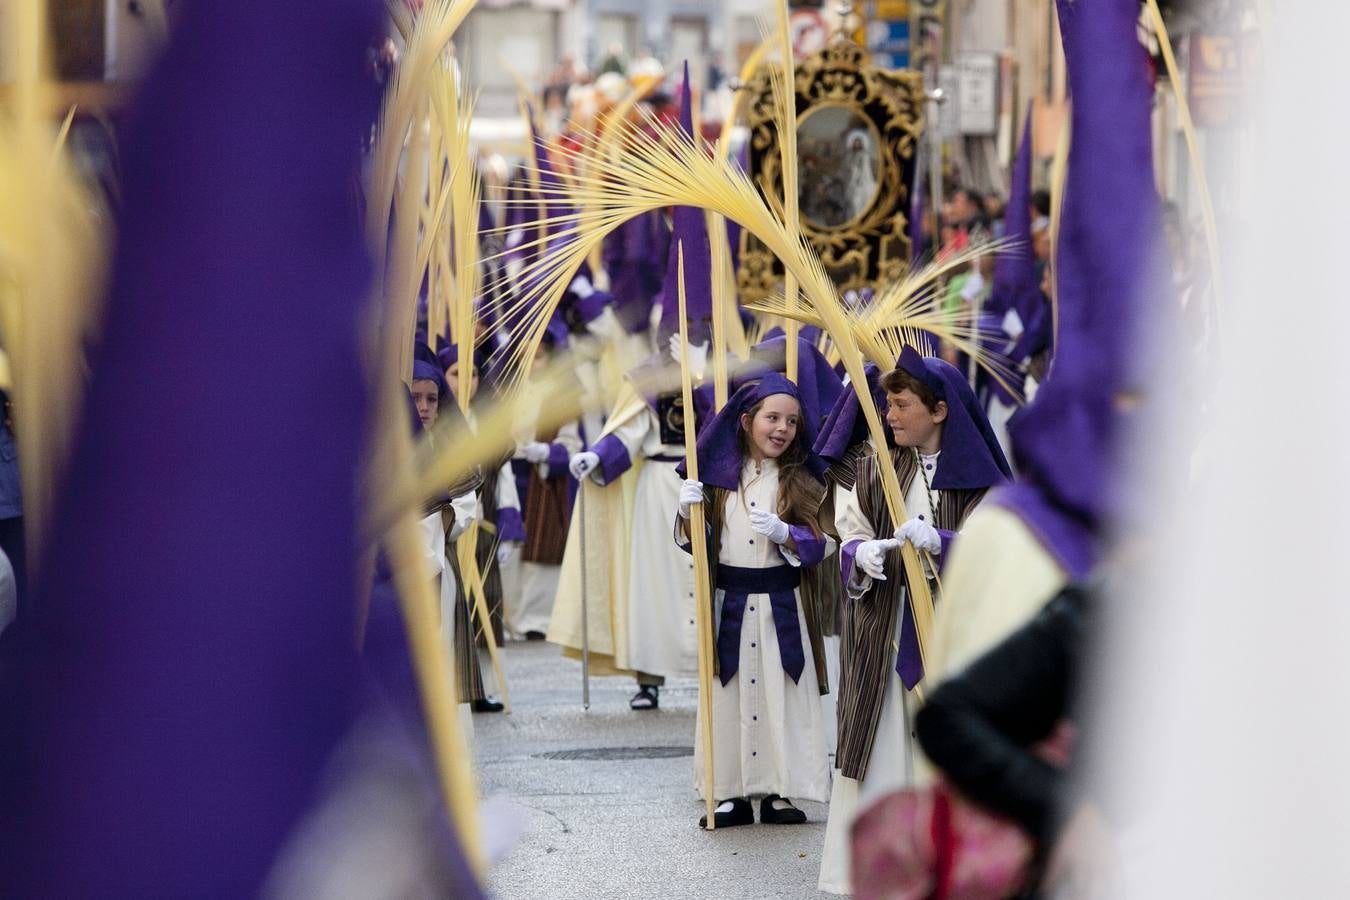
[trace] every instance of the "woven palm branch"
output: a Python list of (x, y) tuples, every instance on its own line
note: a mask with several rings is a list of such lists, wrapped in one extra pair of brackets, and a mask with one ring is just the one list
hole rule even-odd
[[(408, 433), (406, 395), (400, 383), (410, 378), (418, 293), (449, 203), (442, 169), (427, 162), (443, 160), (446, 142), (442, 132), (429, 127), (437, 99), (444, 107), (446, 72), (454, 66), (444, 58), (448, 43), (477, 0), (430, 0), (415, 14), (391, 2), (394, 21), (405, 39), (407, 49), (385, 93), (367, 196), (366, 230), (375, 264), (377, 298), (381, 301), (380, 339), (373, 376), (383, 390), (377, 410), (375, 441), (366, 506), (374, 524), (372, 538), (385, 546), (398, 592), (443, 794), (465, 852), (480, 877), (485, 873), (470, 755), (458, 721), (451, 667), (438, 634), (438, 606), (415, 553), (422, 500), (412, 488), (392, 491), (399, 501), (389, 503), (390, 488), (414, 482), (414, 450)], [(428, 190), (437, 187), (434, 205), (428, 205)]]
[[(790, 243), (797, 244), (801, 241), (800, 224), (795, 67), (787, 0), (775, 3), (780, 65), (769, 69), (775, 127), (780, 152), (783, 189), (784, 219)], [(798, 340), (799, 324), (795, 316), (789, 315), (786, 327), (786, 376), (795, 383), (798, 375)], [(785, 269), (784, 278), (785, 309), (790, 313), (795, 313), (799, 303), (799, 287), (795, 273)]]
[[(1017, 249), (1017, 241), (995, 240), (974, 245), (909, 273), (905, 278), (883, 289), (868, 306), (861, 309), (846, 307), (846, 318), (851, 324), (856, 342), (870, 360), (884, 370), (892, 367), (902, 348), (909, 345), (930, 356), (937, 342), (944, 342), (970, 357), (1004, 388), (1017, 396), (1015, 371), (1005, 357), (982, 346), (974, 312), (965, 306), (951, 312), (943, 308), (943, 277), (987, 254), (1007, 252)], [(791, 311), (782, 295), (771, 295), (747, 306), (751, 311), (774, 317), (794, 317), (805, 324), (824, 326), (824, 319), (809, 305)]]
[[(536, 255), (521, 273), (528, 288), (511, 302), (528, 317), (519, 343), (505, 361), (507, 382), (522, 380), (551, 316), (574, 274), (591, 249), (625, 221), (654, 209), (675, 205), (702, 207), (740, 223), (781, 260), (786, 270), (797, 278), (804, 296), (830, 333), (854, 386), (865, 385), (864, 360), (848, 318), (848, 307), (838, 295), (817, 255), (798, 235), (794, 235), (744, 172), (707, 152), (678, 128), (648, 118), (646, 130), (631, 132), (618, 159), (605, 163), (602, 170), (579, 178), (571, 193), (583, 202), (582, 210), (553, 217), (554, 232), (562, 238), (546, 248), (535, 245)], [(901, 546), (923, 652), (932, 628), (932, 599), (919, 557), (910, 543)], [(894, 522), (907, 519), (899, 481), (892, 466), (881, 466), (884, 493)], [(885, 446), (884, 430), (874, 404), (865, 396), (862, 408), (875, 446)]]

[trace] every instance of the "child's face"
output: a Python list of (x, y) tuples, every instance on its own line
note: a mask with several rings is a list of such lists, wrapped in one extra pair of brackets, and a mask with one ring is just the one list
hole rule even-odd
[(411, 391), (415, 403), (418, 415), (424, 428), (431, 428), (435, 423), (438, 411), (439, 393), (438, 386), (434, 381), (426, 380), (417, 380), (412, 383)]
[(741, 416), (741, 426), (748, 434), (751, 455), (757, 460), (778, 458), (785, 452), (795, 439), (800, 422), (800, 406), (796, 399), (786, 394), (775, 394), (765, 398), (752, 420), (748, 414)]
[(886, 421), (891, 429), (897, 445), (903, 447), (931, 448), (935, 446), (940, 448), (942, 424), (945, 420), (947, 411), (945, 402), (938, 402), (936, 411), (930, 411), (917, 394), (907, 388), (897, 393), (887, 392)]
[[(460, 365), (457, 360), (444, 371), (451, 395), (458, 401), (459, 369)], [(470, 403), (476, 395), (479, 383), (479, 373), (475, 366), (470, 376), (468, 398)]]

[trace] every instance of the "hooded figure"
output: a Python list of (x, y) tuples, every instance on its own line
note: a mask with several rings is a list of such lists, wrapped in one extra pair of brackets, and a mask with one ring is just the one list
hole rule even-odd
[[(982, 308), (981, 335), (988, 350), (1003, 359), (1014, 374), (1009, 387), (1021, 394), (1026, 388), (1023, 368), (1032, 354), (1031, 331), (1044, 332), (1040, 325), (1048, 319), (1048, 301), (1040, 289), (1041, 277), (1032, 246), (1032, 227), (1030, 211), (1031, 174), (1031, 116), (1028, 112), (1021, 143), (1012, 169), (1011, 188), (1004, 218), (1004, 237), (1019, 242), (1018, 248), (996, 257), (991, 295)], [(976, 384), (1001, 445), (1009, 451), (1008, 421), (1018, 408), (1019, 397), (982, 369)]]
[[(803, 393), (784, 377), (772, 372), (741, 387), (701, 433), (697, 448), (701, 481), (684, 480), (676, 522), (676, 541), (688, 552), (690, 507), (701, 502), (707, 515), (709, 559), (693, 561), (712, 570), (716, 657), (711, 704), (717, 828), (753, 823), (752, 797), (761, 797), (761, 823), (804, 823), (805, 816), (786, 796), (825, 801), (829, 788), (828, 756), (820, 695), (825, 674), (819, 626), (802, 597), (802, 569), (821, 564), (832, 543), (817, 523), (823, 467), (811, 451), (815, 430), (803, 411)], [(695, 773), (701, 773), (702, 740), (696, 736)]]
[[(684, 455), (685, 428), (693, 426), (695, 417), (685, 410), (678, 393), (646, 397), (646, 405), (630, 404), (611, 417), (603, 434), (590, 449), (573, 456), (570, 470), (579, 480), (588, 478), (598, 485), (614, 484), (630, 470), (637, 469), (627, 549), (626, 596), (618, 599), (626, 608), (617, 617), (627, 621), (627, 667), (637, 672), (639, 690), (629, 705), (638, 711), (657, 708), (660, 687), (666, 676), (695, 675), (698, 671), (692, 564), (669, 551), (669, 527), (677, 508), (680, 481), (673, 471)], [(702, 362), (691, 363), (698, 369), (705, 363), (711, 312), (711, 263), (703, 212), (695, 209), (678, 209), (663, 292), (666, 299), (658, 334), (664, 340), (677, 333), (678, 247), (683, 244), (686, 297), (692, 345), (701, 348)], [(691, 101), (687, 78), (681, 92), (682, 120), (691, 139)], [(555, 617), (553, 631), (572, 628)], [(603, 544), (591, 552), (613, 553)], [(644, 366), (661, 365), (658, 359), (650, 359)], [(570, 619), (573, 611), (570, 602), (565, 609)], [(684, 348), (671, 346), (678, 355)]]
[(878, 378), (886, 399), (886, 419), (894, 445), (886, 450), (898, 474), (908, 520), (896, 528), (886, 506), (879, 466), (884, 464), (874, 450), (857, 457), (853, 488), (836, 496), (835, 527), (841, 541), (841, 570), (847, 597), (842, 609), (838, 717), (837, 775), (822, 861), (820, 889), (834, 893), (850, 893), (848, 836), (854, 817), (873, 797), (913, 783), (916, 752), (912, 737), (912, 717), (917, 705), (910, 693), (923, 675), (915, 624), (904, 583), (900, 547), (905, 540), (940, 563), (958, 529), (990, 488), (1006, 482), (1011, 472), (981, 406), (962, 373), (950, 364), (905, 347), (894, 369)]
[[(1164, 333), (1175, 308), (1152, 169), (1151, 87), (1146, 54), (1135, 33), (1136, 6), (1124, 0), (1090, 4), (1058, 4), (1071, 93), (1086, 100), (1072, 107), (1072, 137), (1056, 260), (1058, 324), (1053, 363), (1034, 400), (1009, 424), (1019, 480), (995, 492), (971, 519), (945, 573), (943, 605), (937, 613), (930, 677), (963, 667), (1026, 622), (1068, 583), (1090, 576), (1118, 514), (1123, 470), (1121, 443), (1127, 407), (1158, 363), (1138, 338), (1144, 322)], [(1029, 329), (1043, 342), (1048, 322)]]
[[(0, 817), (6, 824), (0, 878), (7, 896), (316, 896), (358, 866), (368, 892), (480, 897), (445, 815), (420, 710), (378, 690), (390, 684), (357, 654), (358, 614), (368, 586), (357, 563), (372, 553), (359, 496), (373, 434), (375, 389), (363, 375), (371, 269), (351, 188), (370, 114), (359, 59), (381, 23), (365, 0), (242, 0), (229, 4), (185, 4), (123, 135), (123, 195), (102, 330), (89, 355), (92, 377), (54, 514), (32, 618), (5, 650), (0, 682)], [(406, 643), (384, 656), (409, 669)], [(381, 811), (377, 824), (350, 809)]]

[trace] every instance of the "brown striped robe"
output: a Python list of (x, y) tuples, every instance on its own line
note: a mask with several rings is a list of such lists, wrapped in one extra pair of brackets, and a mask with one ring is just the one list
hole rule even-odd
[[(455, 523), (454, 509), (446, 503), (442, 509), (447, 538), (445, 546), (446, 560), (456, 579), (456, 594), (452, 609), (454, 620), (453, 662), (459, 702), (464, 703), (487, 698), (482, 679), (479, 657), (475, 644), (473, 627), (467, 601), (467, 595), (459, 568), (455, 542), (448, 537)], [(481, 470), (476, 470), (468, 480), (452, 487), (448, 494), (452, 496), (460, 496), (470, 490), (481, 491), (486, 480)]]
[[(504, 591), (499, 566), (496, 559), (498, 540), (496, 525), (498, 515), (497, 502), (497, 489), (501, 466), (507, 461), (503, 459), (484, 468), (482, 484), (478, 491), (482, 514), (476, 550), (476, 556), (479, 570), (483, 575), (483, 587), (490, 620), (497, 646), (502, 646), (505, 640), (503, 614)], [(463, 593), (465, 582), (461, 571), (457, 552), (452, 542), (447, 542), (447, 559), (456, 579), (457, 593)], [(486, 638), (481, 627), (475, 629), (477, 646), (487, 648)], [(456, 603), (468, 601), (457, 597)]]
[[(565, 472), (559, 477), (546, 478), (540, 475), (540, 465), (531, 465), (523, 517), (526, 539), (521, 556), (522, 562), (561, 566), (569, 530), (571, 509), (569, 480)], [(540, 436), (539, 440), (545, 443), (554, 443), (559, 433), (555, 430), (552, 435)]]
[[(861, 781), (865, 776), (879, 723), (888, 678), (895, 677), (891, 649), (904, 590), (901, 556), (899, 550), (890, 552), (885, 561), (886, 581), (875, 581), (863, 598), (842, 603), (842, 628), (836, 764), (842, 775)], [(895, 529), (886, 504), (875, 455), (870, 454), (857, 456), (855, 489), (862, 512), (872, 524), (878, 539), (890, 537)], [(988, 490), (982, 488), (967, 490), (945, 490), (938, 492), (935, 527), (956, 532)], [(902, 490), (907, 492), (919, 470), (913, 452), (909, 448), (895, 448), (891, 450)]]

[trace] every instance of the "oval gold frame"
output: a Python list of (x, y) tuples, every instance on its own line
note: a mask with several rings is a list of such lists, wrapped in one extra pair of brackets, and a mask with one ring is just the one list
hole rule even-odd
[[(825, 102), (815, 105), (802, 113), (797, 119), (797, 145), (799, 149), (799, 168), (805, 162), (801, 153), (803, 127), (809, 119), (830, 110), (842, 110), (861, 119), (865, 124), (871, 137), (877, 163), (878, 175), (872, 194), (865, 205), (849, 218), (835, 225), (829, 225), (808, 217), (804, 203), (799, 202), (803, 224), (810, 223), (815, 230), (830, 232), (857, 227), (880, 200), (883, 185), (880, 175), (885, 166), (885, 162), (880, 132), (876, 125), (859, 105), (848, 103)], [(803, 170), (799, 176), (799, 186), (806, 184), (806, 176)]]
[[(802, 215), (800, 229), (817, 253), (840, 292), (865, 288), (876, 289), (903, 278), (910, 266), (911, 244), (909, 235), (910, 187), (913, 181), (916, 149), (923, 125), (923, 90), (920, 72), (882, 70), (869, 64), (865, 50), (848, 40), (838, 40), (795, 68), (796, 127), (820, 107), (843, 106), (857, 110), (874, 128), (879, 150), (878, 197), (858, 218), (837, 227), (821, 227)], [(761, 68), (748, 85), (749, 169), (763, 197), (782, 215), (782, 173), (769, 70)], [(744, 302), (753, 302), (781, 289), (783, 270), (775, 256), (748, 231), (741, 232), (737, 287)]]

